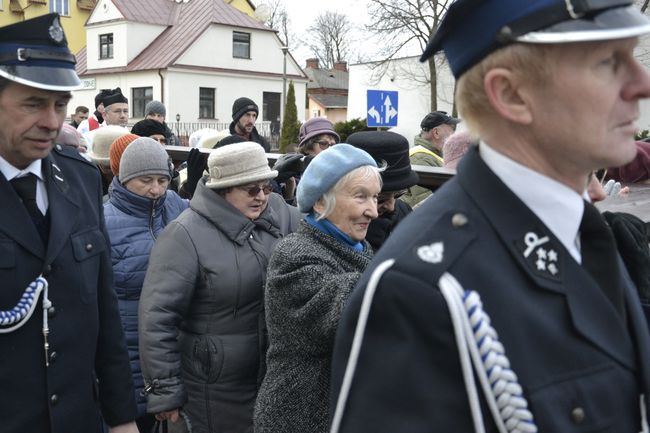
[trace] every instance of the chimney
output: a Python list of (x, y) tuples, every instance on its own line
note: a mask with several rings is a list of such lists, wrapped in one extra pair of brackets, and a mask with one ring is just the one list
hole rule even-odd
[(319, 62), (318, 58), (311, 58), (306, 60), (306, 68), (319, 69)]
[(332, 69), (340, 71), (347, 72), (347, 62), (345, 61), (336, 61), (334, 64), (334, 68)]

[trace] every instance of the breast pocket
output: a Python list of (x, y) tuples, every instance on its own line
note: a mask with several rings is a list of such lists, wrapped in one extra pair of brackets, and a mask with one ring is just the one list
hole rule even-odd
[(71, 235), (71, 240), (74, 258), (78, 264), (79, 276), (81, 280), (80, 291), (82, 302), (88, 304), (96, 301), (100, 266), (101, 266), (101, 255), (106, 249), (105, 239), (101, 231), (97, 229), (92, 229)]

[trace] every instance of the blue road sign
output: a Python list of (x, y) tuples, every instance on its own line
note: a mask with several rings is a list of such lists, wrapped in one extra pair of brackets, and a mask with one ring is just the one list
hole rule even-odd
[(368, 127), (393, 127), (397, 126), (398, 116), (398, 91), (367, 90), (367, 123)]

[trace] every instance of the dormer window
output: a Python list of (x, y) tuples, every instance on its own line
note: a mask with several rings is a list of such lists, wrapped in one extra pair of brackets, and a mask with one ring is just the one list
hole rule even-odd
[(99, 35), (99, 43), (100, 47), (99, 54), (100, 54), (99, 59), (113, 59), (113, 33), (108, 33), (110, 34), (105, 34)]
[(250, 42), (251, 34), (249, 33), (233, 31), (233, 57), (236, 58), (250, 59)]

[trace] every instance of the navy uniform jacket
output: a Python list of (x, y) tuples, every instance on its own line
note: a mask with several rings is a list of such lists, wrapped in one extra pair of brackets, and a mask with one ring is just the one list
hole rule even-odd
[(57, 146), (42, 164), (49, 204), (50, 234), (46, 250), (33, 223), (10, 183), (0, 173), (0, 309), (9, 310), (16, 305), (25, 288), (42, 273), (49, 283), (49, 298), (54, 306), (49, 311), (49, 367), (45, 366), (42, 329), (42, 294), (34, 314), (24, 326), (14, 332), (0, 335), (0, 430), (4, 433), (48, 432), (57, 433), (90, 433), (99, 431), (101, 424), (98, 410), (100, 406), (105, 420), (111, 426), (135, 420), (135, 405), (128, 357), (113, 287), (110, 254), (103, 220), (100, 177), (97, 169), (73, 151)]
[[(340, 432), (398, 432), (402, 433), (473, 432), (473, 426), (448, 307), (436, 283), (444, 271), (453, 274), (464, 288), (478, 292), (521, 385), (541, 433), (602, 432), (630, 433), (640, 431), (640, 394), (650, 390), (650, 342), (647, 325), (634, 286), (626, 272), (621, 281), (625, 291), (628, 323), (624, 323), (601, 290), (546, 227), (484, 164), (475, 148), (464, 159), (455, 178), (444, 185), (423, 206), (403, 221), (384, 245), (354, 291), (340, 323), (334, 352), (331, 408), (335, 406), (365, 288), (373, 268), (391, 257), (397, 261), (381, 277), (374, 300)], [(533, 239), (530, 232), (538, 239), (548, 236), (543, 253), (532, 247), (528, 257), (523, 256)], [(442, 242), (441, 260), (427, 260), (427, 248)], [(483, 398), (483, 416), (489, 432), (497, 431)], [(540, 256), (544, 257), (543, 266), (536, 266)]]

